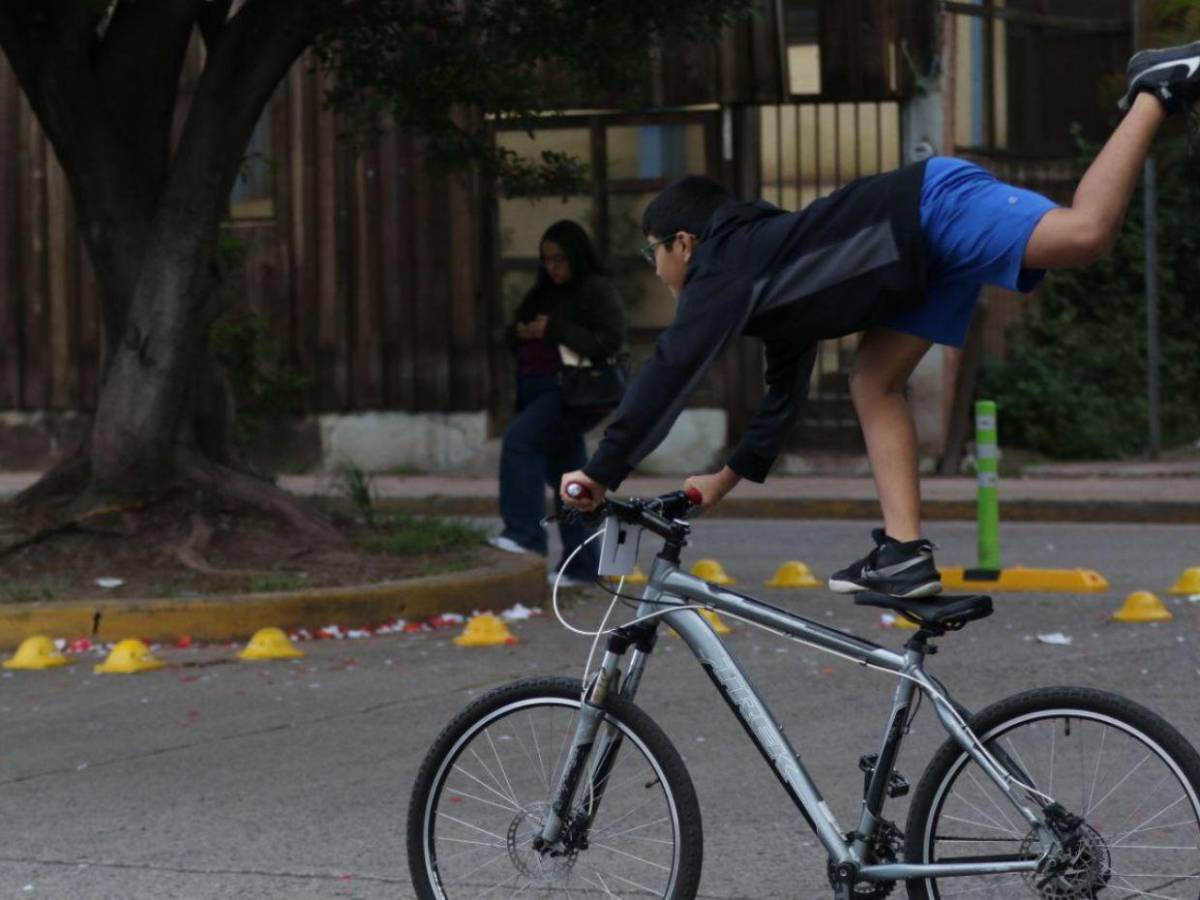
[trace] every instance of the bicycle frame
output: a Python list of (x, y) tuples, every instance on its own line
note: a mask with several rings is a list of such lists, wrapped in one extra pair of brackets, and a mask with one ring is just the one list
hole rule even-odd
[[(913, 699), (919, 689), (929, 698), (943, 727), (991, 779), (1040, 838), (1046, 854), (1058, 849), (1060, 842), (1041, 814), (1026, 802), (1013, 776), (965, 725), (969, 714), (954, 702), (944, 687), (924, 672), (925, 638), (911, 640), (903, 654), (750, 597), (723, 589), (682, 571), (676, 563), (659, 556), (655, 560), (637, 612), (638, 617), (662, 613), (644, 624), (655, 630), (661, 620), (675, 630), (700, 662), (823, 846), (836, 870), (869, 882), (1035, 872), (1041, 860), (1003, 859), (924, 863), (866, 863), (869, 841), (879, 825), (889, 779), (899, 751)], [(895, 674), (899, 679), (875, 769), (866, 790), (860, 819), (849, 842), (813, 780), (766, 705), (729, 649), (695, 608), (672, 609), (683, 604), (706, 607), (753, 622), (859, 664)], [(598, 735), (610, 690), (632, 701), (653, 642), (653, 630), (647, 643), (627, 634), (610, 643), (599, 668), (587, 685), (576, 732), (552, 806), (541, 836), (548, 846), (559, 838), (579, 780), (594, 749), (598, 762), (592, 769), (607, 771), (618, 748), (609, 734)], [(623, 680), (618, 665), (630, 643), (637, 644)], [(593, 778), (593, 799), (598, 804), (603, 783)]]

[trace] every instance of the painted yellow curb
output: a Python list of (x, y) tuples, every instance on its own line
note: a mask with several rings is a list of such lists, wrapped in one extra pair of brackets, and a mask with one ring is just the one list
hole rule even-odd
[(949, 589), (961, 589), (984, 592), (1048, 592), (1097, 593), (1109, 590), (1109, 582), (1097, 571), (1085, 569), (1042, 569), (1017, 566), (1001, 570), (999, 578), (995, 580), (966, 580), (963, 567), (939, 567), (943, 587)]
[(815, 577), (807, 564), (797, 561), (789, 561), (782, 564), (771, 579), (765, 582), (765, 586), (775, 588), (790, 588), (794, 589), (819, 587), (820, 583)]
[(411, 621), (447, 612), (467, 612), (520, 602), (530, 607), (542, 607), (546, 596), (545, 564), (541, 556), (509, 554), (488, 550), (489, 565), (464, 572), (359, 586), (189, 599), (142, 599), (0, 604), (0, 649), (13, 649), (25, 638), (36, 633), (68, 637), (91, 634), (98, 614), (97, 640), (118, 640), (131, 634), (171, 641), (188, 634), (195, 640), (243, 640), (268, 623), (287, 629), (306, 628), (314, 630), (333, 621), (345, 627), (368, 627), (400, 617)]

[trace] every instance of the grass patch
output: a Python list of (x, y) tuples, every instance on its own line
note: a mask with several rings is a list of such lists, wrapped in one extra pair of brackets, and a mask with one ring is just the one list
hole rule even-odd
[(309, 582), (304, 577), (283, 573), (256, 576), (250, 583), (250, 591), (256, 593), (295, 590), (305, 587)]
[(477, 526), (453, 520), (434, 517), (420, 517), (401, 515), (393, 518), (377, 533), (365, 539), (365, 547), (374, 552), (400, 556), (413, 556), (430, 553), (470, 549), (481, 545), (485, 539), (485, 531)]
[(417, 567), (414, 571), (415, 576), (426, 576), (447, 574), (469, 570), (475, 566), (475, 561), (466, 557), (453, 557), (446, 559), (429, 561)]
[(23, 603), (56, 600), (58, 595), (52, 586), (45, 584), (33, 584), (17, 582), (0, 585), (0, 602), (15, 603)]

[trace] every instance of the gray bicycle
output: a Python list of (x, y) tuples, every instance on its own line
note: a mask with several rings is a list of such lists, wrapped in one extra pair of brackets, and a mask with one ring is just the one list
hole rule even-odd
[[(971, 714), (923, 666), (933, 640), (993, 613), (987, 596), (941, 597), (932, 602), (861, 593), (855, 603), (894, 611), (919, 625), (901, 653), (696, 578), (679, 568), (693, 498), (680, 492), (648, 500), (609, 500), (597, 515), (616, 519), (624, 533), (651, 533), (664, 541), (632, 620), (608, 631), (603, 659), (587, 679), (527, 678), (492, 691), (465, 708), (438, 737), (418, 773), (408, 811), (408, 854), (413, 885), (421, 899), (476, 900), (491, 897), (695, 897), (702, 872), (701, 812), (684, 762), (663, 731), (633, 702), (662, 623), (675, 629), (708, 674), (828, 853), (828, 880), (835, 900), (885, 897), (902, 881), (910, 898), (1193, 898), (1200, 895), (1200, 755), (1178, 731), (1154, 712), (1112, 693), (1069, 686), (1025, 691)], [(878, 752), (861, 757), (865, 791), (858, 820), (850, 831), (841, 829), (807, 770), (727, 646), (699, 612), (708, 608), (899, 678)], [(892, 769), (919, 698), (924, 696), (948, 734), (915, 788), (904, 828), (884, 817), (885, 801), (909, 793), (909, 784)]]

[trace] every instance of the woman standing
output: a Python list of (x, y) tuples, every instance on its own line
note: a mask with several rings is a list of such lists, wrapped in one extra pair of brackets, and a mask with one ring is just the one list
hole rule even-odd
[[(545, 511), (545, 490), (548, 485), (555, 494), (556, 511), (563, 512), (556, 492), (562, 473), (579, 468), (587, 460), (583, 434), (598, 423), (608, 411), (574, 409), (565, 402), (558, 377), (562, 362), (560, 346), (597, 364), (615, 356), (625, 343), (626, 315), (622, 301), (612, 284), (605, 278), (586, 232), (574, 221), (562, 220), (550, 226), (539, 241), (540, 262), (536, 283), (521, 303), (507, 337), (516, 358), (517, 414), (504, 434), (500, 465), (500, 507), (505, 529), (488, 543), (507, 552), (548, 554), (547, 536), (540, 522)], [(576, 556), (560, 582), (566, 586), (592, 582), (596, 575), (596, 558), (590, 546)], [(586, 537), (580, 523), (558, 521), (564, 556), (550, 578)]]

